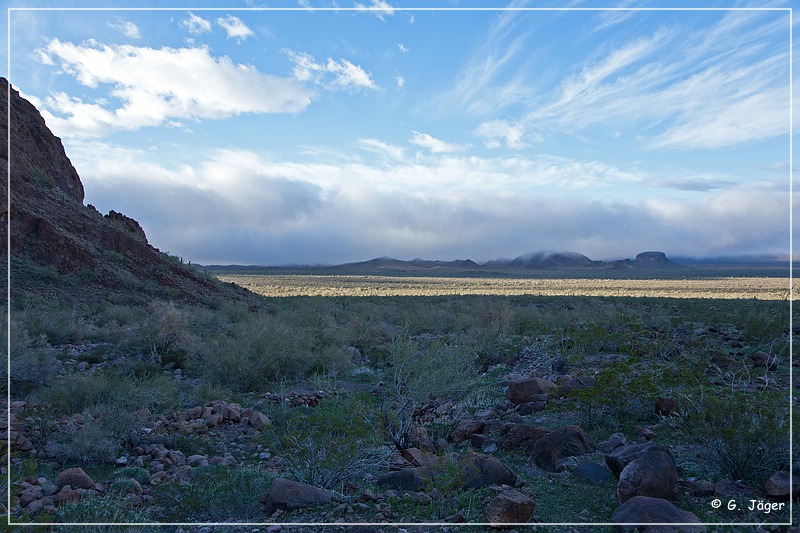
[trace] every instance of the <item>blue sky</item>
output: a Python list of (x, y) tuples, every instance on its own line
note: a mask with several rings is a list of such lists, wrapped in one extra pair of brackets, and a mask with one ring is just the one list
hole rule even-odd
[[(789, 253), (790, 28), (793, 23), (788, 10), (529, 10), (533, 7), (566, 7), (564, 2), (513, 2), (507, 10), (464, 10), (487, 2), (287, 1), (266, 4), (300, 10), (259, 10), (255, 2), (229, 3), (219, 10), (210, 2), (173, 2), (177, 10), (12, 10), (5, 76), (42, 111), (49, 126), (62, 140), (86, 187), (86, 200), (104, 213), (113, 208), (139, 220), (153, 245), (198, 263), (287, 264), (355, 261), (380, 256), (486, 260), (537, 251), (573, 250), (597, 260), (630, 257), (643, 250), (661, 250), (674, 257)], [(645, 8), (699, 6), (695, 3), (622, 2), (602, 4), (574, 1), (569, 7)], [(705, 7), (786, 8), (790, 2), (708, 2)], [(14, 8), (60, 5), (41, 2), (11, 2)], [(433, 11), (402, 8), (447, 7)]]

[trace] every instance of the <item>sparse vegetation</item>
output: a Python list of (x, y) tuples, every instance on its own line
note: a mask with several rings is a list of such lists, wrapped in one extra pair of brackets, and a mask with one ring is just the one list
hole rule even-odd
[[(519, 424), (502, 391), (511, 372), (580, 386), (549, 395), (545, 408), (522, 416), (523, 424), (551, 429), (578, 423), (597, 444), (619, 431), (633, 440), (643, 428), (656, 427), (657, 441), (670, 446), (686, 477), (740, 480), (759, 491), (771, 473), (788, 466), (788, 305), (778, 300), (603, 297), (477, 296), (297, 297), (264, 299), (260, 307), (227, 301), (204, 307), (174, 301), (55, 304), (48, 313), (45, 302), (33, 296), (13, 299), (11, 330), (12, 399), (28, 402), (14, 413), (34, 451), (13, 451), (11, 481), (17, 487), (30, 476), (52, 479), (61, 470), (78, 465), (109, 489), (103, 494), (32, 516), (14, 507), (17, 517), (34, 520), (267, 521), (258, 501), (278, 476), (332, 490), (345, 504), (282, 513), (280, 521), (374, 521), (440, 521), (456, 515), (477, 522), (494, 489), (463, 489), (458, 459), (470, 442), (454, 442), (451, 435), (460, 421), (497, 408)], [(493, 453), (515, 472), (537, 502), (536, 521), (607, 522), (617, 504), (614, 481), (597, 487), (598, 497), (587, 498), (585, 485), (573, 477), (542, 471), (526, 454), (501, 448)], [(386, 492), (374, 482), (388, 471), (389, 456), (415, 445), (439, 459), (420, 493)], [(268, 416), (271, 425), (255, 431), (247, 418), (230, 422), (208, 402), (223, 400)], [(682, 493), (676, 503), (706, 520), (725, 519), (706, 510), (707, 503)], [(675, 398), (681, 406), (677, 415), (656, 415), (652, 403), (659, 397)], [(755, 366), (750, 357), (760, 350), (768, 355), (768, 367)], [(325, 392), (311, 403), (299, 399), (308, 391)], [(377, 502), (357, 499), (364, 490), (379, 494)]]

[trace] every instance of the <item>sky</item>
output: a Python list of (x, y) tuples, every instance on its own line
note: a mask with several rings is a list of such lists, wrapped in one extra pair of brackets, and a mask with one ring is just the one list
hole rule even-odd
[[(791, 189), (792, 108), (800, 99), (790, 77), (799, 72), (790, 34), (800, 35), (788, 1), (740, 2), (727, 1), (511, 2), (348, 0), (289, 0), (266, 2), (175, 1), (166, 9), (146, 9), (154, 3), (128, 2), (134, 9), (34, 10), (25, 8), (70, 6), (69, 2), (11, 1), (6, 9), (3, 75), (40, 110), (81, 176), (89, 203), (102, 212), (117, 210), (139, 221), (154, 247), (200, 264), (335, 264), (377, 257), (490, 260), (539, 251), (576, 251), (598, 260), (627, 258), (650, 249), (685, 258), (789, 253), (798, 196)], [(119, 3), (100, 0), (93, 7), (119, 7)], [(721, 10), (670, 9), (702, 6)]]

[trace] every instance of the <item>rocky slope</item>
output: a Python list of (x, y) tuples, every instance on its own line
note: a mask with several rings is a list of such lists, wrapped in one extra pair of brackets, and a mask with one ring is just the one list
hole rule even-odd
[[(64, 293), (69, 286), (64, 279), (79, 279), (81, 298), (102, 297), (110, 291), (130, 294), (166, 296), (199, 301), (209, 297), (232, 293), (231, 289), (201, 275), (148, 244), (145, 232), (135, 220), (114, 211), (104, 216), (91, 206), (83, 205), (84, 189), (79, 176), (66, 154), (60, 139), (54, 136), (35, 107), (19, 95), (4, 78), (0, 78), (0, 125), (2, 132), (0, 143), (0, 173), (7, 177), (10, 165), (10, 213), (8, 209), (8, 189), (0, 190), (0, 239), (5, 247), (8, 241), (8, 218), (10, 214), (12, 275), (12, 294), (22, 291), (41, 292), (49, 280), (50, 296)], [(9, 97), (11, 117), (7, 117)]]

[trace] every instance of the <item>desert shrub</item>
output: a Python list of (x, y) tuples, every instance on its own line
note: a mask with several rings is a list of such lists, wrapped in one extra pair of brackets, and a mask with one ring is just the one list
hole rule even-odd
[(154, 361), (164, 365), (165, 358), (174, 357), (170, 354), (186, 349), (182, 345), (187, 341), (190, 316), (187, 311), (178, 307), (172, 302), (156, 300), (150, 303), (148, 307), (148, 318), (141, 326), (140, 330), (142, 339), (146, 342), (150, 358)]
[(143, 483), (147, 482), (150, 476), (150, 472), (146, 469), (142, 467), (132, 466), (128, 466), (116, 469), (113, 471), (113, 479), (135, 479), (138, 483)]
[(44, 335), (36, 339), (32, 339), (25, 328), (20, 322), (13, 320), (10, 326), (10, 368), (11, 392), (14, 397), (23, 397), (35, 389), (49, 382), (56, 372), (55, 359), (49, 350)]
[(139, 379), (123, 375), (119, 370), (113, 369), (92, 375), (84, 374), (68, 375), (40, 394), (40, 398), (50, 404), (55, 413), (66, 414), (80, 413), (95, 406), (116, 405), (122, 410), (132, 412), (148, 408), (152, 413), (165, 412), (177, 404), (177, 396), (174, 383), (167, 377), (161, 374), (145, 379)]
[[(147, 508), (131, 508), (127, 501), (114, 494), (106, 494), (86, 497), (58, 508), (53, 517), (53, 522), (68, 523), (107, 523), (130, 524), (141, 524), (155, 521), (151, 510)], [(100, 526), (68, 526), (54, 526), (54, 531), (74, 533), (87, 531), (94, 532), (109, 532), (119, 530), (113, 526), (106, 525)], [(149, 531), (153, 528), (146, 526), (133, 526), (124, 530), (128, 532), (142, 532)]]
[(254, 466), (244, 466), (233, 468), (222, 464), (193, 469), (191, 484), (172, 484), (164, 486), (156, 493), (157, 503), (168, 510), (163, 518), (169, 521), (213, 522), (250, 522), (263, 520), (263, 514), (260, 509), (259, 499), (269, 488), (273, 480), (272, 476)]
[[(89, 417), (82, 426), (69, 426), (60, 428), (48, 438), (48, 447), (52, 458), (61, 463), (76, 464), (109, 463), (115, 459), (121, 450), (121, 439), (114, 433), (113, 426), (117, 423), (112, 423), (107, 419), (96, 419)], [(127, 420), (133, 427), (133, 419)]]
[(301, 329), (293, 328), (279, 318), (264, 314), (250, 316), (246, 319), (231, 326), (228, 332), (221, 332), (211, 337), (193, 360), (186, 363), (193, 373), (207, 377), (213, 384), (229, 388), (233, 391), (262, 391), (268, 389), (273, 381), (285, 378), (296, 378), (311, 372), (324, 372), (346, 364), (348, 356), (339, 346), (324, 344), (314, 349), (315, 338), (307, 336)]
[(53, 450), (55, 458), (63, 462), (97, 463), (112, 460), (122, 447), (138, 444), (140, 435), (138, 430), (144, 416), (167, 411), (177, 406), (178, 395), (173, 382), (161, 374), (148, 379), (138, 379), (124, 375), (118, 371), (109, 371), (94, 375), (68, 375), (45, 391), (41, 391), (40, 397), (50, 405), (54, 415), (80, 413), (84, 415), (84, 424), (77, 426), (63, 426), (49, 436), (48, 442)]
[(756, 391), (750, 392), (722, 390), (700, 390), (697, 394), (685, 397), (687, 408), (681, 420), (681, 430), (689, 440), (698, 446), (700, 459), (706, 468), (710, 468), (718, 475), (736, 480), (740, 479), (755, 485), (760, 485), (779, 468), (789, 466), (789, 439), (788, 408), (785, 395), (782, 391)]
[(82, 341), (90, 332), (92, 328), (77, 306), (71, 306), (34, 296), (26, 296), (14, 299), (11, 318), (23, 326), (31, 338), (37, 339), (42, 336), (52, 345)]
[(427, 340), (413, 340), (404, 336), (397, 336), (390, 345), (388, 365), (385, 371), (384, 385), (381, 389), (380, 408), (384, 423), (384, 432), (388, 443), (400, 449), (407, 448), (408, 433), (413, 421), (413, 414), (422, 403), (433, 398), (461, 399), (473, 386), (476, 380), (474, 365), (474, 355), (467, 347), (446, 345), (441, 339)]
[(592, 385), (573, 393), (573, 397), (577, 402), (576, 413), (579, 418), (579, 425), (588, 429), (597, 428), (606, 425), (610, 427), (633, 426), (641, 419), (652, 412), (653, 401), (661, 394), (655, 374), (652, 369), (634, 365), (625, 360), (617, 360), (602, 369), (596, 376)]
[(272, 447), (288, 460), (291, 474), (298, 481), (329, 489), (340, 488), (349, 481), (362, 481), (365, 476), (384, 466), (388, 453), (376, 428), (380, 427), (380, 414), (366, 395), (347, 395), (324, 400), (317, 408), (296, 408), (285, 410), (282, 416), (276, 417), (274, 429), (269, 434), (272, 441)]

